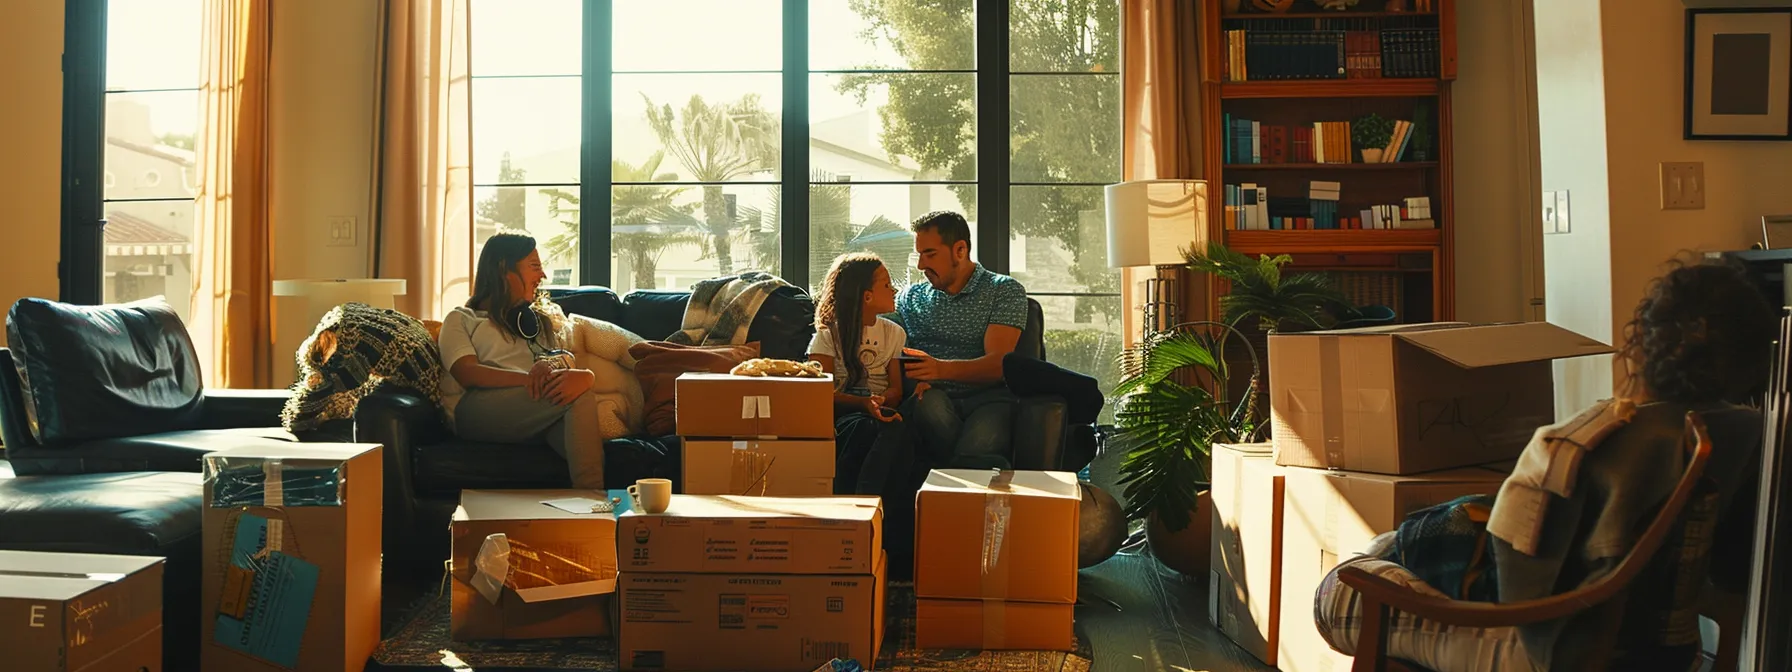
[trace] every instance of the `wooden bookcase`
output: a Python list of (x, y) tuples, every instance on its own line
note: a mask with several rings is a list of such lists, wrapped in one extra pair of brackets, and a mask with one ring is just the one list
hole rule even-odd
[[(1203, 161), (1209, 187), (1209, 237), (1245, 254), (1290, 254), (1295, 260), (1287, 270), (1337, 273), (1337, 278), (1373, 278), (1381, 296), (1399, 297), (1394, 308), (1401, 322), (1445, 321), (1454, 317), (1452, 85), (1456, 75), (1455, 0), (1402, 1), (1409, 11), (1382, 12), (1391, 0), (1364, 0), (1348, 11), (1323, 11), (1310, 0), (1298, 0), (1284, 14), (1257, 11), (1250, 1), (1198, 0), (1201, 10)], [(1227, 162), (1227, 143), (1233, 140), (1228, 115), (1286, 129), (1318, 122), (1353, 121), (1371, 113), (1392, 120), (1412, 121), (1425, 107), (1430, 145), (1423, 157), (1408, 149), (1398, 162), (1365, 163), (1353, 147), (1351, 163)], [(1402, 203), (1405, 198), (1428, 196), (1435, 229), (1375, 229), (1235, 230), (1227, 214), (1227, 185), (1253, 183), (1266, 188), (1270, 197), (1306, 197), (1313, 180), (1340, 183), (1338, 214), (1349, 218), (1368, 206)], [(1354, 61), (1356, 69), (1347, 78), (1260, 78), (1300, 71), (1266, 59), (1283, 57), (1285, 44), (1259, 44), (1245, 62), (1265, 64), (1255, 75), (1246, 67), (1243, 82), (1229, 64), (1238, 52), (1229, 45), (1227, 30), (1283, 34), (1350, 32), (1350, 57), (1383, 56), (1382, 60)], [(1400, 55), (1410, 67), (1417, 58), (1435, 77), (1393, 77), (1401, 71), (1375, 69), (1389, 61), (1382, 36), (1436, 30), (1434, 43)], [(1218, 282), (1207, 305), (1215, 313), (1223, 284)], [(1374, 42), (1360, 42), (1364, 33), (1374, 34)]]

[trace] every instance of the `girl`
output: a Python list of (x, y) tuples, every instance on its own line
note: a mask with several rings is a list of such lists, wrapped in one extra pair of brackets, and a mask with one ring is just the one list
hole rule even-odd
[[(902, 373), (898, 357), (906, 343), (906, 332), (897, 323), (879, 316), (895, 310), (895, 291), (888, 272), (880, 258), (870, 253), (851, 253), (836, 259), (824, 281), (817, 310), (816, 332), (808, 348), (809, 357), (836, 377), (836, 409), (843, 414), (861, 412), (886, 423), (901, 418), (893, 408), (902, 397)], [(924, 388), (923, 383), (915, 389), (918, 396)]]
[(577, 488), (605, 489), (603, 440), (598, 421), (596, 397), (589, 392), (596, 377), (589, 370), (572, 368), (572, 357), (556, 346), (567, 326), (567, 318), (539, 287), (545, 278), (534, 238), (516, 233), (497, 233), (487, 241), (477, 260), (473, 297), (444, 317), (438, 344), (448, 375), (442, 378), (442, 401), (451, 426), (461, 438), (498, 443), (547, 443), (568, 462), (572, 483)]

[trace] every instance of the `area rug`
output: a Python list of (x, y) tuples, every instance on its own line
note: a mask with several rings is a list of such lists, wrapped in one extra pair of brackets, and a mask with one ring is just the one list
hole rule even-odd
[[(388, 667), (491, 667), (612, 672), (618, 669), (614, 640), (606, 638), (590, 638), (462, 643), (449, 638), (449, 599), (445, 596), (433, 596), (420, 602), (373, 654), (375, 662)], [(876, 669), (897, 672), (1088, 672), (1093, 662), (1088, 643), (1079, 637), (1077, 652), (993, 651), (960, 651), (916, 650), (913, 583), (892, 582), (889, 586), (886, 637)]]

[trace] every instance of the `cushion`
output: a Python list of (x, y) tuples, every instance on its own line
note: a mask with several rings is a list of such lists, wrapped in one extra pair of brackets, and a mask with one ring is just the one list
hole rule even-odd
[(663, 340), (681, 327), (689, 296), (689, 292), (670, 290), (638, 290), (628, 293), (623, 300), (625, 309), (618, 324), (632, 332), (651, 340)]
[(557, 288), (548, 290), (552, 298), (566, 313), (582, 315), (607, 322), (618, 322), (623, 316), (623, 300), (611, 289), (599, 287), (579, 287), (577, 288)]
[(667, 435), (676, 433), (675, 381), (682, 373), (693, 372), (726, 373), (736, 365), (760, 354), (759, 343), (724, 346), (687, 346), (658, 341), (647, 341), (631, 346), (629, 353), (637, 359), (635, 372), (641, 383), (644, 400), (646, 432), (650, 435)]
[(762, 303), (750, 326), (747, 341), (760, 343), (762, 356), (797, 361), (805, 361), (808, 347), (814, 333), (815, 306), (810, 296), (799, 287), (785, 286), (777, 289)]
[(54, 447), (34, 446), (8, 447), (5, 454), (18, 475), (84, 474), (143, 471), (198, 472), (202, 470), (202, 457), (207, 453), (234, 447), (280, 445), (297, 441), (293, 435), (277, 427), (240, 429), (188, 430), (83, 441)]
[(80, 306), (41, 299), (19, 299), (8, 313), (7, 331), (22, 389), (27, 420), (34, 438), (45, 446), (60, 446), (87, 440), (167, 432), (194, 427), (200, 416), (203, 394), (196, 350), (181, 320), (165, 301), (154, 299), (118, 305)]
[(140, 555), (161, 555), (170, 548), (195, 539), (201, 534), (201, 476), (197, 473), (124, 473), (0, 479), (0, 549)]

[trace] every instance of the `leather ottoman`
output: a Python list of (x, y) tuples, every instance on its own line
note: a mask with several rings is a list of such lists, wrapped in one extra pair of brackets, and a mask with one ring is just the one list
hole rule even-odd
[(199, 603), (202, 537), (202, 481), (199, 473), (136, 472), (0, 478), (0, 549), (11, 550), (153, 556), (165, 557), (163, 621), (164, 625), (164, 670), (198, 670), (199, 632)]

